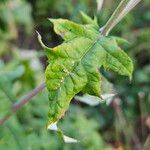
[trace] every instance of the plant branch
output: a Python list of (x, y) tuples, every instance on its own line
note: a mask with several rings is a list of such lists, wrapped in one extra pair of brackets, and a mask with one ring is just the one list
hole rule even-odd
[(7, 115), (0, 119), (0, 125), (4, 124), (4, 122), (8, 120), (10, 116), (18, 110), (28, 102), (31, 101), (34, 96), (35, 96), (45, 88), (45, 83), (43, 83), (41, 84), (26, 95), (19, 101), (13, 104), (11, 109), (11, 113), (7, 114)]
[(120, 124), (124, 135), (128, 146), (129, 144), (129, 138), (130, 136), (135, 146), (136, 150), (142, 150), (142, 146), (139, 140), (139, 139), (135, 133), (134, 134), (133, 132), (131, 137), (131, 132), (130, 132), (128, 124), (126, 119), (125, 118), (125, 117), (120, 106), (120, 104), (121, 100), (119, 98), (115, 98), (114, 100), (113, 98), (112, 105), (116, 114), (118, 118), (118, 120)]
[(118, 6), (110, 18), (106, 23), (100, 30), (102, 35), (105, 36), (107, 36), (109, 33), (114, 27), (117, 23), (119, 23), (124, 16), (138, 4), (141, 0), (121, 0), (120, 4)]

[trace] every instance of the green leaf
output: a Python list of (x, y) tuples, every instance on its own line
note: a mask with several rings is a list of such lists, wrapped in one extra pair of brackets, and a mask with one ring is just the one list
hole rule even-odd
[(78, 24), (65, 19), (49, 19), (54, 25), (54, 29), (57, 34), (61, 36), (65, 40), (62, 44), (57, 46), (53, 48), (49, 48), (45, 46), (42, 42), (40, 35), (38, 36), (40, 42), (42, 46), (45, 50), (49, 61), (49, 65), (48, 65), (45, 73), (46, 77), (46, 82), (47, 88), (49, 92), (49, 99), (50, 103), (49, 105), (48, 124), (54, 123), (64, 116), (64, 114), (68, 108), (71, 100), (78, 92), (82, 91), (87, 93), (91, 95), (100, 96), (101, 76), (99, 72), (99, 68), (103, 66), (106, 69), (112, 70), (116, 72), (121, 75), (127, 76), (131, 78), (133, 70), (133, 65), (131, 60), (123, 50), (118, 46), (117, 41), (114, 37), (105, 37), (100, 34), (98, 29), (94, 27), (91, 21), (86, 21), (91, 24), (84, 25)]
[(94, 20), (88, 16), (88, 15), (81, 11), (82, 12), (80, 12), (83, 23), (88, 24), (93, 24), (95, 28), (99, 29), (97, 28), (99, 28), (97, 21), (97, 18), (95, 16)]

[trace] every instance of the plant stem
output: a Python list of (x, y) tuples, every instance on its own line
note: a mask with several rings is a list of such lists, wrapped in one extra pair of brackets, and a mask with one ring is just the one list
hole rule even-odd
[[(120, 124), (124, 135), (127, 143), (127, 148), (128, 146), (130, 142), (129, 143), (129, 138), (131, 138), (135, 146), (136, 150), (142, 150), (142, 146), (139, 140), (139, 139), (135, 133), (134, 134), (133, 132), (131, 137), (131, 133), (129, 129), (130, 129), (126, 119), (120, 106), (120, 99), (117, 98), (113, 99), (112, 104), (112, 105), (118, 118), (118, 120)], [(119, 100), (119, 104), (118, 101), (118, 99)]]
[(4, 122), (8, 120), (10, 116), (18, 110), (28, 102), (32, 100), (32, 98), (40, 92), (45, 88), (45, 83), (43, 83), (41, 84), (26, 95), (19, 101), (13, 104), (11, 109), (11, 113), (9, 114), (8, 114), (2, 118), (0, 120), (0, 125), (4, 124)]
[(107, 36), (110, 31), (115, 25), (116, 20), (117, 20), (120, 15), (120, 14), (125, 8), (129, 1), (130, 0), (122, 0), (114, 12), (110, 18), (104, 26), (101, 31), (102, 35), (104, 35), (105, 36), (106, 34)]
[(120, 20), (132, 9), (133, 9), (133, 7), (137, 5), (141, 0), (121, 0), (120, 4), (118, 6), (110, 18), (106, 23), (100, 30), (102, 35), (105, 36), (107, 36), (109, 33)]

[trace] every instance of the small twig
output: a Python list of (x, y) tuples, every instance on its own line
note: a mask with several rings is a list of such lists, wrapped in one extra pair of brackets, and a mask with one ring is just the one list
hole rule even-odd
[(141, 138), (143, 141), (145, 133), (144, 126), (144, 112), (143, 103), (145, 95), (144, 92), (139, 92), (138, 95), (139, 99), (139, 103), (140, 115), (141, 131)]
[[(128, 128), (128, 125), (124, 115), (122, 111), (119, 103), (117, 103), (121, 100), (120, 99), (116, 100), (118, 99), (114, 99), (112, 102), (112, 105), (115, 111), (118, 118), (120, 124), (123, 130), (124, 135), (127, 137), (129, 136), (129, 131), (124, 129)], [(133, 141), (135, 145), (136, 149), (137, 150), (142, 150), (142, 146), (140, 142), (138, 136), (137, 138), (136, 134), (133, 133), (132, 137), (131, 138)], [(126, 141), (129, 145), (129, 140), (130, 139), (126, 138), (127, 141)]]
[(37, 87), (30, 92), (26, 95), (19, 101), (13, 104), (11, 109), (12, 113), (8, 114), (2, 118), (0, 120), (0, 125), (4, 124), (4, 122), (8, 120), (10, 116), (18, 110), (28, 102), (32, 100), (32, 98), (40, 92), (45, 88), (45, 83), (43, 83)]

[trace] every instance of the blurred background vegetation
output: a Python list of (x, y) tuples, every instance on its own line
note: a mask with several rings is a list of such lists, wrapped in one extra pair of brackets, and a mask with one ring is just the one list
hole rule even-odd
[[(119, 76), (115, 73), (102, 71), (104, 75), (109, 81), (113, 83), (118, 94), (117, 103), (112, 103), (108, 105), (105, 103), (92, 107), (77, 101), (73, 101), (69, 110), (59, 125), (65, 134), (78, 139), (80, 142), (76, 144), (65, 144), (62, 139), (56, 132), (47, 131), (46, 126), (48, 107), (48, 98), (46, 89), (36, 96), (8, 120), (4, 125), (0, 126), (0, 150), (114, 150), (123, 150), (128, 149), (139, 150), (143, 148), (146, 150), (150, 149), (150, 66), (150, 0), (144, 0), (129, 14), (125, 17), (123, 21), (118, 24), (110, 34), (123, 37), (131, 43), (123, 46), (126, 51), (133, 59), (135, 70), (131, 83), (127, 78)], [(100, 26), (104, 25), (110, 16), (120, 0), (105, 0), (101, 11), (97, 10), (97, 0), (0, 0), (0, 119), (10, 112), (11, 105), (32, 89), (44, 81), (44, 71), (47, 64), (47, 60), (37, 40), (37, 36), (35, 30), (39, 31), (43, 38), (44, 43), (51, 47), (55, 46), (62, 42), (61, 38), (55, 34), (50, 23), (47, 18), (66, 18), (81, 23), (79, 11), (84, 11), (92, 17), (96, 14)]]

